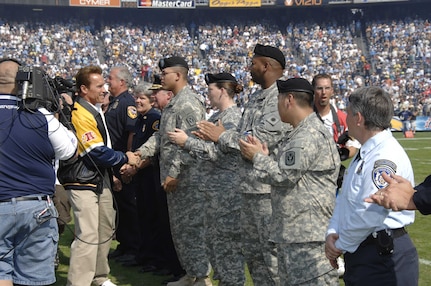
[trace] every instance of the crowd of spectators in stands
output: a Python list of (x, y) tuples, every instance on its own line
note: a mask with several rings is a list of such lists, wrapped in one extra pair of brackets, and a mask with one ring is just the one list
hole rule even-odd
[(396, 106), (400, 109), (404, 106), (420, 109), (420, 114), (429, 115), (431, 103), (429, 96), (431, 92), (431, 25), (427, 19), (410, 16), (403, 19), (376, 20), (352, 16), (350, 21), (339, 21), (335, 18), (320, 22), (310, 20), (294, 21), (287, 18), (284, 24), (271, 18), (239, 17), (227, 21), (212, 17), (202, 17), (191, 22), (172, 23), (166, 18), (157, 23), (150, 20), (141, 25), (130, 22), (117, 23), (111, 19), (97, 25), (93, 22), (75, 19), (57, 21), (23, 20), (0, 18), (0, 57), (11, 57), (20, 59), (26, 65), (37, 65), (45, 69), (50, 76), (72, 77), (80, 67), (93, 63), (101, 66), (106, 73), (114, 65), (128, 65), (137, 83), (141, 80), (151, 81), (154, 74), (159, 72), (157, 64), (162, 57), (177, 55), (185, 56), (190, 65), (190, 82), (197, 92), (204, 94), (206, 87), (203, 77), (205, 73), (231, 72), (245, 88), (237, 102), (242, 105), (256, 88), (248, 71), (252, 49), (256, 43), (266, 44), (279, 47), (286, 56), (285, 77), (299, 76), (311, 80), (316, 73), (330, 73), (333, 77), (337, 104), (341, 108), (345, 106), (348, 95), (358, 87), (371, 84), (381, 86), (393, 94)]

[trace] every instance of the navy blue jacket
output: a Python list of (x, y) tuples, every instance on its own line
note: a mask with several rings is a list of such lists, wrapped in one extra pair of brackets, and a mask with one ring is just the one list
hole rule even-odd
[(413, 200), (417, 208), (422, 214), (426, 215), (431, 214), (431, 175), (429, 175), (422, 183), (415, 187), (416, 192), (413, 196)]

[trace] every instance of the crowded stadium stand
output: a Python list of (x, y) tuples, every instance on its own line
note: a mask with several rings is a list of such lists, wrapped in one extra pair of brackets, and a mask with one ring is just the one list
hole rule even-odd
[[(51, 77), (58, 76), (71, 79), (80, 67), (90, 64), (100, 65), (106, 73), (114, 65), (128, 65), (137, 82), (141, 80), (151, 81), (154, 74), (159, 72), (157, 63), (160, 58), (172, 55), (183, 55), (190, 63), (190, 81), (198, 92), (205, 94), (206, 87), (203, 75), (208, 72), (231, 72), (246, 88), (238, 99), (238, 104), (243, 104), (256, 87), (248, 72), (252, 51), (256, 43), (267, 44), (279, 47), (286, 57), (285, 77), (301, 76), (311, 80), (315, 74), (325, 72), (333, 76), (336, 93), (336, 105), (343, 107), (350, 92), (358, 87), (371, 84), (382, 86), (393, 94), (397, 109), (406, 106), (418, 109), (422, 115), (429, 115), (431, 86), (431, 50), (430, 46), (431, 34), (430, 20), (431, 2), (407, 3), (365, 6), (342, 5), (311, 7), (271, 7), (274, 1), (263, 2), (260, 8), (234, 8), (212, 9), (201, 0), (195, 9), (153, 9), (123, 8), (137, 3), (130, 2), (122, 8), (97, 8), (37, 6), (0, 4), (0, 57), (11, 57), (19, 59), (26, 65), (41, 66)], [(349, 1), (339, 1), (343, 4)]]

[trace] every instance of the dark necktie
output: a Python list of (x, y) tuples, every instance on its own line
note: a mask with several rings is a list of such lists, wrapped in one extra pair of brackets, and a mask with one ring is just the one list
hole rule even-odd
[(359, 149), (357, 154), (354, 160), (354, 162), (362, 160), (361, 159), (360, 151), (362, 151), (360, 149)]

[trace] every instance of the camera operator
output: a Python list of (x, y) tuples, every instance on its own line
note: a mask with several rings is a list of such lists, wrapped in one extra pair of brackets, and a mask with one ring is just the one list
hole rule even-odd
[(333, 136), (335, 141), (338, 145), (341, 160), (344, 161), (354, 156), (360, 147), (360, 143), (356, 140), (349, 137), (347, 133), (348, 129), (346, 119), (346, 113), (335, 108), (330, 102), (334, 93), (333, 84), (331, 76), (327, 74), (318, 74), (313, 79), (312, 83), (314, 90), (314, 103), (315, 111)]
[(11, 59), (2, 59), (0, 63), (0, 211), (0, 286), (25, 285), (49, 285), (55, 283), (54, 258), (58, 244), (57, 212), (50, 198), (54, 195), (55, 173), (53, 163), (55, 159), (65, 160), (73, 157), (76, 152), (77, 141), (74, 135), (70, 132), (56, 119), (54, 115), (42, 107), (32, 110), (20, 108), (21, 99), (17, 95), (18, 88), (16, 76), (20, 65), (18, 61)]

